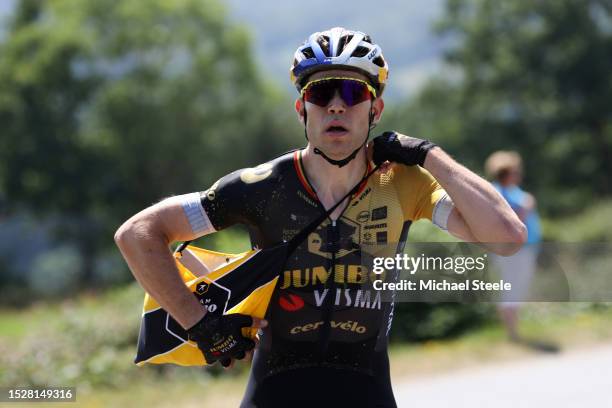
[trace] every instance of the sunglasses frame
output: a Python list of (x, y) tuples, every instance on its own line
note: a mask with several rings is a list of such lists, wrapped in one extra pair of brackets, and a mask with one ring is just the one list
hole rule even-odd
[[(325, 77), (327, 78), (322, 78), (314, 80), (309, 82), (301, 89), (300, 94), (301, 98), (304, 99), (305, 94), (309, 87), (315, 84), (322, 82), (334, 80), (347, 80), (361, 83), (367, 86), (367, 88), (371, 95), (374, 99), (378, 96), (375, 88), (366, 81), (357, 78), (347, 77)], [(355, 106), (354, 104), (349, 106)]]

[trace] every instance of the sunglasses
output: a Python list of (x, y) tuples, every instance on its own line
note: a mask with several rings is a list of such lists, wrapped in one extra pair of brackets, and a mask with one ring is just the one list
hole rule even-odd
[(337, 91), (344, 103), (350, 107), (372, 98), (376, 98), (376, 90), (367, 82), (356, 78), (340, 77), (333, 77), (315, 80), (307, 83), (301, 90), (301, 97), (306, 101), (325, 108), (333, 98)]

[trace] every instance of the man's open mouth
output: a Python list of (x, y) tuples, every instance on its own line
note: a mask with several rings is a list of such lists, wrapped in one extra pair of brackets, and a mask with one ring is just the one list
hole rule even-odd
[(342, 126), (329, 126), (326, 131), (330, 133), (343, 133), (348, 131), (349, 130)]

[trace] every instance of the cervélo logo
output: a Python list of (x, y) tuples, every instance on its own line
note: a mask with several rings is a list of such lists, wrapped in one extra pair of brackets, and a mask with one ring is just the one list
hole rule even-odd
[[(359, 322), (350, 320), (346, 321), (338, 321), (332, 320), (330, 323), (331, 328), (333, 329), (360, 334), (365, 334), (368, 329), (364, 326), (359, 324)], [(317, 330), (324, 324), (323, 320), (307, 324), (293, 327), (290, 331), (291, 334), (295, 334), (306, 333), (312, 331)]]

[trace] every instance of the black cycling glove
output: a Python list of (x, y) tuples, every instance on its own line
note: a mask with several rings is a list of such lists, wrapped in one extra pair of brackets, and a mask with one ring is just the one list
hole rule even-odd
[(215, 315), (211, 313), (206, 313), (202, 319), (187, 331), (189, 339), (197, 343), (198, 347), (202, 352), (207, 363), (212, 364), (219, 360), (224, 367), (229, 366), (232, 358), (241, 359), (245, 358), (245, 352), (255, 348), (255, 341), (243, 336), (241, 331), (243, 327), (251, 327), (253, 323), (251, 316), (239, 314)]
[(407, 136), (398, 137), (397, 133), (389, 131), (373, 139), (373, 160), (376, 166), (386, 161), (395, 162), (410, 166), (417, 165), (423, 166), (428, 151), (437, 145), (429, 141)]

